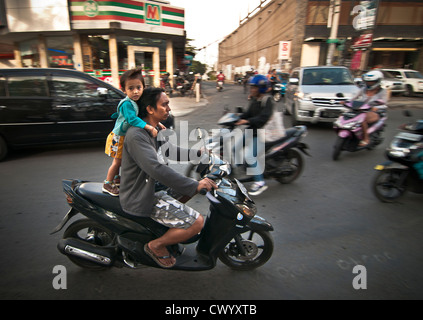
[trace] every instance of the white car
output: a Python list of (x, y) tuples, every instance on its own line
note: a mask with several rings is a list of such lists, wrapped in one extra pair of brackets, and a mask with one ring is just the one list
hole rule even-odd
[(303, 122), (309, 122), (313, 123), (322, 122), (333, 122), (338, 118), (341, 113), (347, 111), (342, 102), (348, 101), (356, 95), (359, 89), (356, 85), (350, 72), (346, 67), (336, 66), (318, 66), (314, 67), (303, 67), (295, 68), (290, 76), (286, 88), (284, 110), (285, 114), (292, 114), (291, 120), (293, 126)]
[(389, 72), (388, 72), (384, 70), (379, 70), (383, 73), (384, 77), (381, 83), (382, 88), (388, 90), (393, 94), (402, 94), (406, 92), (406, 89), (404, 81), (396, 77)]
[(411, 96), (415, 93), (423, 93), (423, 76), (419, 71), (408, 69), (397, 69), (391, 68), (393, 69), (384, 68), (383, 70), (388, 72), (393, 75), (397, 78), (402, 80), (405, 84), (406, 88), (406, 95)]

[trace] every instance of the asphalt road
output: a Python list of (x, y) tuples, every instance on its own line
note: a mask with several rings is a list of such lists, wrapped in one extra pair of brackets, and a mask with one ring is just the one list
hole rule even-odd
[[(315, 299), (423, 299), (423, 236), (421, 231), (423, 227), (422, 195), (409, 193), (397, 204), (380, 203), (373, 195), (370, 188), (374, 165), (384, 161), (383, 151), (396, 132), (398, 125), (406, 121), (398, 108), (390, 111), (384, 143), (375, 150), (342, 154), (339, 161), (331, 161), (331, 150), (336, 137), (328, 125), (310, 125), (305, 141), (310, 147), (311, 157), (306, 157), (305, 170), (298, 180), (288, 185), (281, 185), (274, 181), (268, 181), (270, 188), (255, 199), (259, 213), (274, 225), (275, 252), (269, 262), (257, 270), (248, 272), (235, 272), (219, 262), (215, 269), (203, 272), (184, 272), (145, 268), (135, 270), (115, 268), (104, 272), (89, 272), (74, 265), (55, 248), (61, 234), (49, 235), (50, 231), (60, 222), (68, 208), (61, 186), (61, 178), (74, 178), (102, 181), (111, 160), (103, 154), (104, 143), (95, 143), (37, 148), (19, 151), (0, 164), (0, 203), (0, 299), (96, 299), (181, 300), (226, 299), (246, 300)], [(226, 85), (224, 91), (217, 93), (210, 82), (203, 86), (210, 104), (176, 120), (179, 128), (182, 121), (188, 121), (190, 130), (198, 126), (208, 129), (213, 129), (224, 107), (246, 106), (248, 102), (241, 86)], [(64, 266), (66, 273), (66, 289), (55, 289), (53, 285), (57, 274), (52, 271), (58, 265)], [(190, 205), (206, 215), (208, 206), (205, 197), (197, 196), (191, 200)], [(359, 275), (367, 289), (355, 289), (353, 283)], [(423, 118), (423, 109), (413, 109), (416, 118)], [(352, 271), (357, 264), (366, 267), (356, 273)], [(185, 165), (174, 165), (175, 170), (183, 170)], [(417, 98), (406, 98), (415, 102)]]

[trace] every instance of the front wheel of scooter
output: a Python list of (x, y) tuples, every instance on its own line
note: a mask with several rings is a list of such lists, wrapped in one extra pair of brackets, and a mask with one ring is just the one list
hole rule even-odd
[(342, 151), (345, 140), (346, 139), (340, 138), (342, 137), (337, 137), (337, 139), (335, 143), (333, 152), (332, 157), (332, 158), (334, 161), (338, 160), (341, 152)]
[(277, 168), (278, 173), (274, 176), (277, 181), (282, 184), (287, 184), (291, 183), (299, 177), (303, 171), (304, 163), (303, 157), (301, 155), (298, 151), (294, 149), (290, 149), (286, 154), (282, 154), (273, 159), (268, 160), (277, 165), (278, 169)]
[(406, 190), (406, 186), (399, 181), (403, 181), (403, 176), (404, 172), (397, 170), (382, 170), (378, 171), (373, 181), (372, 186), (373, 192), (378, 199), (383, 202), (391, 203), (397, 200), (402, 196), (403, 196)]
[(277, 92), (278, 93), (275, 93), (273, 97), (275, 101), (275, 102), (279, 102), (280, 101), (282, 96), (281, 93)]
[(232, 269), (239, 271), (246, 271), (255, 269), (266, 263), (272, 255), (274, 246), (272, 235), (267, 231), (257, 230), (252, 230), (236, 236), (226, 245), (219, 255), (219, 260)]

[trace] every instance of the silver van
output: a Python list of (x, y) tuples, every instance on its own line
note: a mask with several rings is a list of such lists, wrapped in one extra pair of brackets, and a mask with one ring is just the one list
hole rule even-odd
[(360, 90), (355, 83), (350, 72), (346, 67), (334, 66), (317, 66), (315, 67), (300, 67), (293, 70), (289, 79), (286, 89), (284, 110), (286, 114), (292, 114), (292, 125), (296, 125), (302, 122), (310, 122), (314, 123), (321, 122), (332, 122), (336, 120), (340, 114), (346, 110), (340, 102), (349, 100)]

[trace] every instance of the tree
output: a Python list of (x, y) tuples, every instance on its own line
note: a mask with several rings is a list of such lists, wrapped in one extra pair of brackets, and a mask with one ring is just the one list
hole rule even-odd
[(192, 64), (189, 69), (195, 74), (200, 73), (200, 74), (204, 74), (205, 73), (207, 68), (206, 64), (204, 64), (199, 61), (193, 60)]

